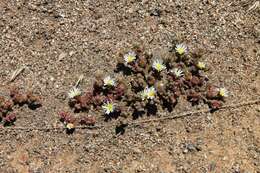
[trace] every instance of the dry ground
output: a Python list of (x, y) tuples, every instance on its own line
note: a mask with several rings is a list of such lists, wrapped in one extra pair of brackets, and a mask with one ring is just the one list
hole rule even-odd
[[(187, 44), (191, 49), (198, 48), (203, 48), (206, 52), (203, 58), (210, 68), (207, 74), (212, 81), (220, 86), (224, 86), (232, 93), (227, 100), (227, 104), (259, 99), (260, 93), (260, 19), (259, 6), (248, 11), (257, 0), (157, 0), (83, 0), (79, 1), (69, 0), (0, 0), (0, 95), (8, 94), (8, 88), (13, 85), (38, 92), (43, 98), (43, 106), (35, 111), (30, 110), (25, 107), (16, 110), (18, 117), (15, 126), (34, 127), (56, 126), (60, 125), (57, 118), (56, 112), (60, 110), (69, 110), (66, 98), (66, 93), (75, 83), (80, 75), (85, 75), (80, 87), (85, 88), (91, 85), (93, 80), (93, 75), (98, 69), (111, 74), (119, 52), (130, 49), (135, 44), (143, 45), (147, 51), (159, 56), (166, 56), (171, 48), (172, 40), (178, 38)], [(238, 172), (251, 173), (260, 173), (260, 108), (259, 104), (217, 112), (157, 123), (150, 123), (126, 129), (126, 134), (117, 137), (113, 127), (95, 130), (78, 130), (71, 136), (62, 131), (34, 131), (28, 130), (20, 131), (0, 130), (0, 172), (7, 173), (17, 172), (22, 173), (107, 172), (111, 173), (122, 172), (153, 172), (157, 173), (184, 172), (201, 173), (199, 172), (232, 173)], [(24, 72), (12, 83), (7, 83), (12, 72), (23, 65), (27, 66)], [(205, 106), (193, 107), (188, 103), (183, 102), (178, 105), (173, 113), (197, 109)], [(97, 124), (105, 124), (102, 120)], [(110, 124), (117, 123), (114, 119)]]

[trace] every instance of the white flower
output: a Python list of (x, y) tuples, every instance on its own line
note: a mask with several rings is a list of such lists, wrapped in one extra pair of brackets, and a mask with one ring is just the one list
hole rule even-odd
[(108, 75), (105, 79), (104, 77), (103, 83), (104, 81), (104, 86), (115, 86), (116, 84), (116, 83), (115, 79), (114, 79), (109, 76)]
[(140, 93), (142, 100), (145, 100), (147, 97), (147, 93), (145, 88), (144, 90), (140, 92)]
[(149, 87), (151, 88), (147, 87), (141, 92), (141, 94), (142, 100), (149, 99), (154, 99), (156, 94), (156, 91), (154, 87)]
[(228, 97), (228, 93), (229, 94), (226, 88), (220, 88), (219, 87), (218, 92), (221, 97)]
[(130, 63), (136, 60), (136, 53), (132, 51), (128, 52), (128, 53), (124, 55), (124, 59), (126, 66), (129, 62)]
[(148, 87), (147, 94), (147, 98), (149, 99), (153, 99), (155, 97), (156, 91), (154, 87), (150, 87), (149, 89)]
[(68, 93), (69, 100), (70, 99), (72, 99), (76, 97), (81, 95), (82, 93), (80, 89), (76, 87), (73, 87)]
[(70, 130), (75, 128), (74, 124), (72, 123), (68, 123), (66, 126), (67, 129)]
[(206, 68), (206, 66), (204, 62), (198, 62), (197, 65), (198, 68), (202, 70)]
[(162, 60), (161, 59), (157, 59), (153, 61), (152, 68), (158, 71), (158, 72), (162, 72), (161, 71), (166, 69), (166, 66), (164, 65)]
[(176, 45), (176, 49), (175, 47), (176, 52), (180, 55), (186, 54), (188, 52), (188, 48), (187, 47), (185, 44), (180, 44)]
[(104, 109), (105, 113), (105, 114), (109, 114), (113, 112), (114, 112), (115, 108), (114, 103), (110, 102), (105, 102), (107, 103), (103, 104), (102, 108)]
[(183, 76), (183, 71), (181, 69), (175, 68), (174, 69), (170, 71), (178, 78), (182, 76)]

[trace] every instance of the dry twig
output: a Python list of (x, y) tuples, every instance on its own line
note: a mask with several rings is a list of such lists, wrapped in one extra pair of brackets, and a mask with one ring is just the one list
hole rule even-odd
[(79, 76), (79, 78), (76, 83), (74, 87), (76, 87), (77, 88), (82, 81), (84, 77), (83, 73), (82, 75)]
[(26, 66), (23, 65), (23, 66), (13, 72), (10, 78), (9, 82), (11, 82), (15, 80), (18, 76), (18, 75), (22, 73), (26, 67)]
[(253, 11), (260, 7), (260, 1), (256, 1), (247, 11), (248, 13)]

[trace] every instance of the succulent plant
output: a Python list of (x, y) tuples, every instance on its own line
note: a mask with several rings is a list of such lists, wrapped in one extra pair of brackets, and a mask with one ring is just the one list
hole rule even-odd
[(7, 114), (3, 119), (5, 127), (6, 126), (12, 125), (14, 123), (16, 119), (16, 114), (14, 113), (9, 113), (11, 114)]
[(94, 126), (96, 122), (96, 120), (94, 116), (85, 116), (81, 118), (80, 117), (79, 123), (82, 125)]
[[(114, 71), (119, 74), (118, 76), (110, 75), (104, 77), (103, 73), (98, 71), (92, 87), (81, 93), (76, 96), (70, 97), (69, 103), (73, 110), (86, 112), (103, 110), (106, 121), (113, 118), (123, 117), (127, 118), (129, 114), (135, 119), (144, 115), (153, 115), (157, 114), (158, 110), (165, 110), (172, 111), (179, 101), (180, 96), (184, 96), (193, 105), (205, 103), (213, 110), (219, 109), (223, 103), (224, 99), (228, 94), (227, 89), (216, 87), (208, 83), (208, 79), (204, 74), (207, 69), (205, 63), (199, 59), (203, 56), (203, 51), (200, 50), (189, 53), (187, 46), (184, 44), (176, 44), (175, 51), (171, 58), (163, 59), (153, 59), (154, 55), (151, 53), (146, 53), (143, 47), (135, 47), (126, 53), (121, 53), (119, 57), (117, 67)], [(95, 125), (96, 119), (91, 116), (84, 116), (79, 119), (80, 125)], [(28, 95), (20, 95), (14, 91), (12, 95), (13, 102), (19, 104), (27, 99)], [(72, 116), (63, 113), (61, 115), (63, 122), (76, 124), (70, 120)]]
[(75, 122), (75, 118), (70, 114), (67, 112), (59, 112), (58, 114), (61, 122), (65, 123), (63, 124), (74, 123)]

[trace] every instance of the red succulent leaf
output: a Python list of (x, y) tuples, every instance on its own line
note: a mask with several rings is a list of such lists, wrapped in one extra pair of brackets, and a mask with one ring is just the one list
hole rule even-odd
[(209, 99), (213, 99), (218, 97), (218, 91), (217, 87), (211, 85), (207, 87), (206, 97)]
[(8, 123), (13, 123), (16, 119), (16, 114), (15, 113), (12, 113), (8, 114), (3, 118), (4, 122), (10, 124)]
[(93, 126), (96, 122), (96, 120), (94, 116), (89, 116), (87, 117), (82, 117), (79, 122), (81, 125), (92, 125)]
[(1, 103), (3, 104), (0, 104), (2, 109), (7, 111), (12, 109), (13, 105), (13, 104), (12, 100), (7, 100), (3, 102)]
[(61, 111), (63, 112), (58, 112), (58, 115), (60, 119), (62, 122), (65, 121), (66, 117), (71, 115), (67, 112), (65, 112)]
[(93, 85), (93, 93), (94, 95), (99, 94), (102, 90), (104, 83), (102, 79), (96, 79), (96, 80)]
[(95, 97), (94, 95), (92, 102), (95, 106), (99, 106), (102, 105), (105, 99), (105, 97), (100, 95), (96, 95)]
[(177, 99), (173, 94), (170, 98), (171, 105), (172, 103), (173, 105), (177, 103)]
[(93, 96), (92, 92), (86, 92), (86, 93), (80, 96), (76, 97), (76, 103), (78, 104), (74, 105), (79, 109), (87, 109), (92, 102)]
[(121, 83), (117, 85), (117, 88), (116, 86), (114, 93), (116, 94), (114, 94), (116, 99), (117, 99), (123, 96), (125, 93), (126, 88), (124, 84)]
[(62, 112), (64, 111), (58, 113), (58, 114), (60, 118), (60, 121), (64, 123), (71, 123), (75, 122), (75, 118), (67, 112)]
[(41, 105), (41, 101), (39, 100), (41, 100), (40, 96), (35, 95), (31, 92), (28, 92), (27, 95), (28, 101), (27, 99), (28, 103), (28, 104), (35, 105)]
[(139, 60), (139, 62), (138, 62), (140, 67), (145, 68), (147, 64), (147, 60), (143, 57), (142, 56)]
[(105, 101), (113, 102), (115, 100), (115, 96), (112, 94), (111, 94), (107, 95), (107, 97), (105, 99)]
[(201, 94), (197, 92), (194, 91), (190, 91), (187, 96), (187, 98), (190, 102), (197, 103), (201, 98)]
[(192, 85), (194, 86), (198, 85), (202, 85), (203, 81), (198, 77), (196, 76), (192, 76), (191, 80), (190, 80)]
[(16, 93), (18, 94), (13, 95), (12, 99), (15, 105), (16, 104), (26, 104), (28, 102), (28, 98), (26, 94)]
[(214, 111), (215, 110), (219, 109), (222, 105), (221, 101), (217, 100), (213, 100), (209, 101), (209, 103), (210, 109), (211, 107)]

